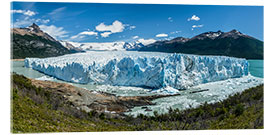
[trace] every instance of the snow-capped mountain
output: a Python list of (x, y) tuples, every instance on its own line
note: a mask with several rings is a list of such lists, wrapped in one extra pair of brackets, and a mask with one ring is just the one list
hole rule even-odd
[(142, 39), (139, 39), (139, 40), (132, 42), (128, 43), (130, 42), (119, 41), (115, 42), (90, 42), (82, 43), (66, 41), (60, 41), (64, 47), (69, 48), (71, 48), (70, 47), (74, 49), (75, 48), (79, 50), (89, 51), (93, 51), (97, 50), (101, 51), (125, 51), (123, 50), (130, 51), (134, 51), (138, 50), (143, 47), (156, 41), (157, 40), (151, 39), (146, 40)]
[(220, 31), (215, 32), (209, 31), (211, 32), (206, 32), (198, 35), (190, 39), (191, 40), (203, 40), (209, 38), (207, 39), (212, 39), (213, 40), (223, 34), (225, 33)]
[(193, 54), (204, 55), (221, 55), (237, 57), (241, 58), (254, 59), (263, 59), (263, 42), (259, 40), (247, 35), (240, 32), (234, 29), (228, 32), (224, 32), (220, 31), (214, 32), (211, 31), (200, 34), (191, 38), (186, 38), (180, 37), (170, 40), (160, 41), (156, 41), (156, 42), (143, 47), (138, 50), (140, 51), (151, 51), (158, 52), (181, 53)]
[(73, 46), (72, 44), (66, 41), (64, 41), (60, 40), (59, 42), (66, 48), (72, 52), (85, 52), (83, 50), (78, 47)]

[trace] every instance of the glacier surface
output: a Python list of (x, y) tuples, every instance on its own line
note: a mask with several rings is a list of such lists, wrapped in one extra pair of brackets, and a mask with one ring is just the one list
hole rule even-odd
[(236, 78), (248, 75), (248, 61), (244, 59), (235, 58), (223, 56), (205, 56), (181, 54), (177, 54), (154, 52), (117, 51), (88, 51), (90, 52), (71, 54), (57, 57), (45, 58), (26, 58), (24, 62), (26, 67), (36, 70), (65, 81), (86, 84), (101, 84), (119, 86), (129, 86), (157, 88), (171, 87), (177, 89), (186, 89), (199, 84), (223, 80), (231, 78)]

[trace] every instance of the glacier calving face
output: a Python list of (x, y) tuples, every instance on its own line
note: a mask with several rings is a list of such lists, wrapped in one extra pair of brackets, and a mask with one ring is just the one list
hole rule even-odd
[(247, 60), (222, 56), (204, 56), (181, 54), (176, 54), (153, 52), (107, 51), (88, 51), (90, 52), (71, 54), (57, 57), (45, 58), (42, 59), (38, 58), (26, 58), (24, 62), (26, 67), (36, 70), (65, 81), (86, 84), (86, 83), (95, 84), (103, 84), (123, 86), (134, 86), (155, 88), (170, 87), (177, 89), (185, 89), (200, 84), (244, 76), (248, 74), (248, 64)]

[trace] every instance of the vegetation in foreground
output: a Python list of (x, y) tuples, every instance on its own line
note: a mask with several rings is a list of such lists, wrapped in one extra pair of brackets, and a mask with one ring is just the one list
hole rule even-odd
[(241, 93), (236, 94), (223, 101), (213, 104), (208, 104), (206, 103), (197, 108), (189, 109), (183, 111), (170, 109), (168, 113), (164, 114), (158, 114), (154, 112), (155, 116), (144, 116), (142, 114), (135, 118), (130, 116), (118, 117), (109, 117), (103, 113), (92, 112), (88, 113), (79, 110), (75, 111), (65, 111), (67, 110), (74, 109), (66, 103), (62, 105), (64, 109), (56, 109), (51, 103), (59, 100), (56, 95), (52, 99), (49, 92), (42, 89), (43, 88), (38, 88), (31, 84), (31, 81), (23, 76), (14, 74), (12, 76), (13, 85), (12, 90), (12, 126), (11, 128), (13, 133), (53, 132), (76, 132), (99, 131), (131, 131), (154, 130), (176, 130), (221, 129), (263, 129), (263, 85), (248, 89)]

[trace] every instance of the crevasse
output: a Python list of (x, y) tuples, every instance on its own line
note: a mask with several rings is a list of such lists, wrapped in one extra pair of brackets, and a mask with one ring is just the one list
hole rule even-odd
[(155, 52), (106, 51), (90, 51), (85, 53), (80, 53), (48, 58), (26, 58), (24, 62), (26, 67), (36, 70), (65, 81), (86, 84), (86, 83), (95, 84), (103, 84), (123, 86), (132, 86), (156, 88), (160, 88), (169, 86), (178, 89), (185, 89), (200, 84), (233, 78), (241, 77), (247, 75), (248, 75), (248, 60), (222, 56), (203, 56), (195, 55), (163, 53)]

